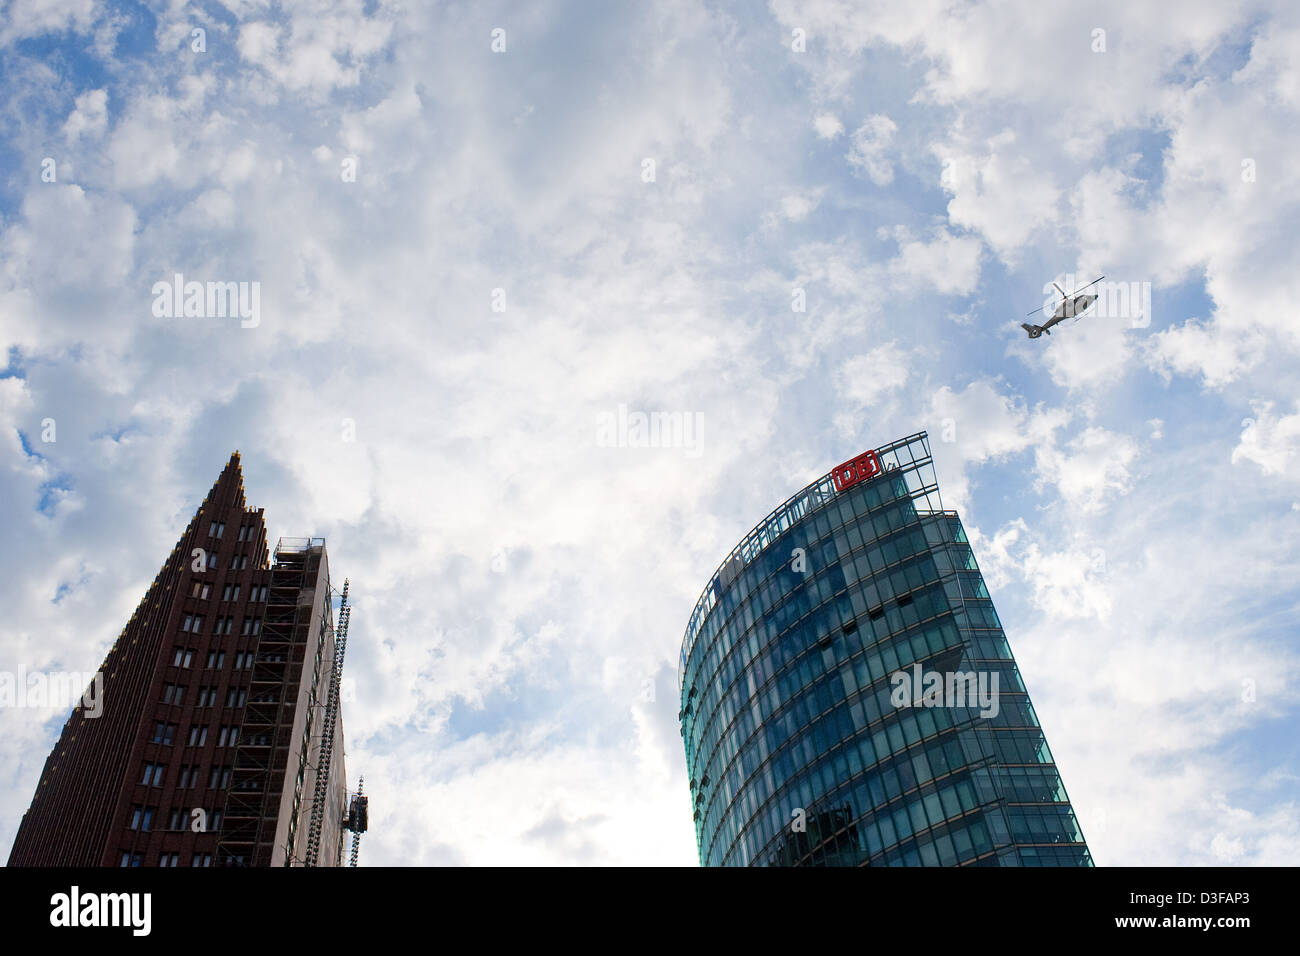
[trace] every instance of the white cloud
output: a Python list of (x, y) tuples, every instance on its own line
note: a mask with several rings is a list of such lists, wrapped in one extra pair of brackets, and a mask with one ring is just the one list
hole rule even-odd
[(967, 529), (983, 575), (990, 592), (997, 592), (1012, 586), (1031, 593), (1033, 606), (1049, 619), (1059, 621), (1094, 618), (1104, 624), (1108, 622), (1113, 605), (1106, 575), (1105, 549), (1087, 542), (1074, 542), (1071, 548), (1045, 552), (1023, 518), (1017, 518), (1000, 528), (991, 538), (974, 529)]
[(1004, 129), (981, 144), (936, 144), (933, 148), (943, 167), (941, 185), (952, 197), (948, 204), (949, 222), (978, 233), (1001, 255), (1008, 256), (1016, 252), (1039, 229), (1055, 220), (1060, 193), (1049, 170), (1036, 166), (1026, 152), (1017, 147), (1017, 135), (1012, 129)]
[(882, 114), (876, 114), (867, 117), (859, 128), (852, 134), (850, 150), (846, 157), (851, 165), (862, 170), (877, 186), (887, 185), (893, 181), (894, 174), (893, 165), (889, 158), (897, 126), (889, 117)]
[(0, 31), (0, 45), (7, 45), (21, 39), (70, 30), (80, 32), (88, 31), (95, 22), (97, 4), (92, 0), (14, 0), (6, 6), (4, 26)]
[(789, 221), (796, 222), (804, 220), (812, 211), (816, 209), (820, 201), (820, 191), (807, 194), (797, 194), (784, 196), (780, 202), (782, 216)]
[(1055, 431), (1068, 423), (1070, 416), (1065, 412), (1043, 409), (1030, 410), (1014, 398), (1001, 394), (992, 382), (975, 382), (959, 393), (946, 386), (933, 393), (925, 418), (930, 434), (938, 437), (936, 456), (940, 483), (946, 506), (964, 510), (970, 497), (970, 478), (966, 471), (968, 465), (1001, 460), (1039, 444), (1051, 444)]
[(103, 134), (107, 124), (107, 91), (102, 89), (88, 91), (76, 97), (76, 107), (64, 124), (63, 131), (67, 139), (74, 140), (82, 135), (99, 136)]
[(1220, 387), (1234, 381), (1247, 369), (1255, 365), (1263, 353), (1265, 342), (1260, 338), (1244, 338), (1225, 334), (1217, 325), (1207, 325), (1194, 319), (1189, 319), (1181, 325), (1165, 329), (1152, 337), (1149, 354), (1153, 368), (1166, 374), (1200, 375), (1206, 387)]
[(900, 387), (906, 382), (908, 375), (908, 355), (891, 342), (863, 354), (851, 357), (841, 364), (836, 374), (837, 387), (842, 397), (853, 403), (856, 409), (863, 409), (871, 406), (887, 393)]
[[(359, 698), (345, 709), (350, 777), (365, 772), (374, 815), (365, 862), (691, 863), (695, 858), (673, 679), (682, 628), (711, 569), (761, 515), (850, 452), (929, 426), (945, 504), (959, 509), (1099, 861), (1277, 861), (1294, 857), (1296, 827), (1286, 788), (1255, 783), (1290, 768), (1261, 729), (1294, 717), (1297, 666), (1286, 629), (1300, 551), (1290, 490), (1257, 480), (1247, 501), (1236, 492), (1243, 477), (1292, 474), (1296, 455), (1294, 277), (1294, 27), (1281, 13), (1199, 2), (1180, 17), (1114, 4), (1109, 53), (1087, 51), (1093, 13), (1038, 17), (1034, 5), (772, 3), (826, 43), (771, 74), (770, 24), (684, 2), (558, 23), (544, 6), (511, 17), (509, 54), (491, 55), (484, 30), (452, 12), (327, 0), (293, 9), (224, 0), (240, 22), (208, 36), (240, 54), (194, 62), (183, 9), (160, 12), (156, 52), (103, 69), (104, 100), (10, 46), (0, 133), (25, 163), (59, 145), (59, 183), (19, 177), (0, 223), (0, 354), (22, 371), (0, 380), (0, 522), (13, 548), (0, 555), (6, 657), (94, 668), (231, 448), (243, 449), (250, 503), (265, 507), (273, 535), (326, 534), (336, 574), (351, 575), (356, 606), (349, 666)], [(1031, 344), (1011, 321), (1047, 275), (1091, 264), (1165, 292), (1151, 329), (1121, 329), (1088, 319)], [(256, 331), (151, 319), (149, 284), (174, 272), (263, 280), (263, 323)], [(0, 713), (0, 839), (12, 834), (51, 742), (39, 715)], [(621, 405), (702, 415), (700, 451), (596, 447), (595, 417)], [(50, 43), (74, 57), (114, 49), (111, 26), (59, 38), (81, 6), (25, 4), (15, 30), (51, 30)], [(1078, 48), (1073, 71), (1045, 70), (1043, 57)], [(35, 445), (43, 418), (58, 420), (59, 442)], [(1258, 703), (1239, 703), (1242, 676), (1259, 679)], [(358, 181), (342, 182), (338, 162), (357, 154)], [(644, 158), (656, 159), (657, 181), (641, 182)], [(1240, 179), (1247, 148), (1259, 176)]]
[(979, 281), (982, 244), (977, 238), (966, 236), (955, 236), (941, 227), (930, 242), (908, 238), (901, 239), (899, 246), (899, 255), (889, 262), (889, 271), (904, 287), (913, 286), (927, 287), (946, 295), (968, 295), (974, 291)]
[(814, 126), (818, 137), (822, 139), (831, 140), (843, 134), (844, 130), (843, 124), (838, 117), (830, 113), (819, 113), (814, 118)]
[(1274, 414), (1274, 402), (1253, 403), (1253, 417), (1243, 418), (1241, 437), (1231, 456), (1232, 465), (1245, 460), (1257, 464), (1265, 475), (1284, 474), (1294, 478), (1297, 474), (1293, 462), (1300, 458), (1300, 411), (1287, 415)]
[(1040, 482), (1054, 484), (1068, 506), (1087, 512), (1097, 511), (1103, 508), (1109, 496), (1126, 494), (1132, 486), (1133, 478), (1130, 468), (1138, 453), (1137, 443), (1127, 436), (1117, 434), (1098, 427), (1090, 427), (1070, 441), (1063, 450), (1053, 447), (1039, 449), (1037, 460), (1037, 472)]

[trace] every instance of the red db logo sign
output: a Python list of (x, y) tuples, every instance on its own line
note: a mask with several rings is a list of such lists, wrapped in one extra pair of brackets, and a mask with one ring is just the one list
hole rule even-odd
[(881, 473), (881, 467), (876, 453), (873, 449), (832, 469), (832, 477), (837, 492), (841, 492), (861, 482), (874, 477)]

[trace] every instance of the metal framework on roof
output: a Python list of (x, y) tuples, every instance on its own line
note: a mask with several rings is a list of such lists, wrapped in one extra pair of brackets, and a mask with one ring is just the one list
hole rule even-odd
[[(726, 556), (710, 578), (695, 606), (687, 627), (679, 660), (679, 690), (683, 689), (687, 663), (696, 641), (721, 592), (738, 572), (797, 522), (834, 500), (837, 494), (832, 470), (792, 495), (755, 526)], [(902, 468), (914, 476), (916, 464), (930, 461), (928, 433), (923, 430), (879, 447), (875, 450), (885, 474)], [(909, 488), (918, 504), (918, 513), (930, 513), (943, 510), (937, 484), (913, 488), (909, 479)], [(923, 453), (919, 458), (913, 453), (912, 445), (920, 445)]]

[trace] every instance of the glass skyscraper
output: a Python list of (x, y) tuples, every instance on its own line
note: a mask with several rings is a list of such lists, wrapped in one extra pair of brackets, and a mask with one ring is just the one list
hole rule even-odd
[(724, 561), (703, 592), (689, 622), (680, 659), (681, 720), (701, 865), (1090, 866), (1093, 862), (957, 514), (942, 508), (926, 433), (919, 433), (858, 456), (797, 493), (752, 530)]

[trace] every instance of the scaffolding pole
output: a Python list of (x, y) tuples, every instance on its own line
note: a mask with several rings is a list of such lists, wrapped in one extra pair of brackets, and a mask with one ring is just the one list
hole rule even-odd
[(322, 724), (321, 740), (310, 820), (307, 848), (304, 861), (304, 866), (315, 867), (318, 863), (322, 827), (328, 798), (330, 770), (336, 723), (340, 704), (340, 686), (346, 648), (350, 609), (348, 602), (349, 579), (346, 579), (341, 595), (338, 624), (335, 630), (334, 658)]

